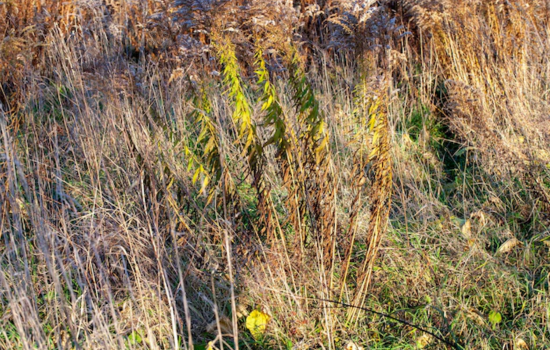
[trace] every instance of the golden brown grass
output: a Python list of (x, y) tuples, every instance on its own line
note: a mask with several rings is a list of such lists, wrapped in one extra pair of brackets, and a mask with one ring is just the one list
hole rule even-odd
[[(121, 1), (113, 7), (101, 1), (20, 1), (0, 3), (0, 349), (172, 348), (233, 348), (342, 349), (349, 340), (372, 349), (411, 349), (427, 342), (439, 349), (447, 345), (411, 327), (367, 311), (340, 307), (331, 301), (360, 305), (424, 327), (457, 346), (475, 349), (535, 349), (548, 347), (548, 252), (550, 184), (550, 142), (548, 2), (541, 1), (477, 1), (413, 0), (355, 3), (343, 1), (291, 4), (285, 2)], [(245, 328), (242, 315), (257, 308), (272, 316), (264, 339), (254, 339)]]

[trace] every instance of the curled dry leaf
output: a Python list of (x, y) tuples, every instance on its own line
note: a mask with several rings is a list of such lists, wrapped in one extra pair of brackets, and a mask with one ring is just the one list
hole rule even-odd
[(352, 341), (349, 341), (346, 345), (344, 349), (347, 350), (364, 350), (364, 348), (358, 345)]
[[(232, 328), (232, 323), (230, 319), (226, 316), (222, 316), (220, 319), (220, 330), (223, 336), (224, 335), (230, 335), (233, 333)], [(217, 334), (218, 332), (218, 326), (216, 320), (213, 321), (206, 326), (206, 331), (209, 333), (213, 334)]]
[(236, 312), (237, 318), (241, 318), (247, 316), (249, 312), (248, 311), (248, 307), (246, 304), (239, 302), (236, 306)]
[(461, 228), (461, 232), (462, 232), (465, 238), (469, 239), (472, 237), (472, 233), (471, 228), (472, 230), (471, 224), (471, 220), (469, 219), (465, 221)]
[(502, 254), (510, 252), (514, 247), (522, 245), (522, 242), (520, 241), (516, 238), (510, 238), (504, 243), (500, 246), (497, 252), (497, 254)]
[(514, 349), (517, 350), (528, 350), (529, 348), (529, 347), (525, 341), (521, 338), (517, 338), (514, 345)]
[(428, 334), (423, 334), (423, 335), (418, 338), (417, 337), (416, 344), (418, 349), (423, 349), (427, 347), (430, 344), (431, 340), (431, 336), (427, 335)]

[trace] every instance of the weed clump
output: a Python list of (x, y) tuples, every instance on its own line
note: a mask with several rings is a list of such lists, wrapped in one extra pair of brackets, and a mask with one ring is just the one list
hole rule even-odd
[(549, 6), (543, 1), (291, 1), (72, 1), (17, 1), (0, 2), (0, 349), (95, 348), (291, 348), (387, 348), (449, 346), (480, 349), (545, 348), (550, 344), (547, 322), (550, 155), (548, 88)]

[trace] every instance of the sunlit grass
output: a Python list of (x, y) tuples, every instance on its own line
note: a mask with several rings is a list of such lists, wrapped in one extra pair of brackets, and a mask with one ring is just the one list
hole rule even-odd
[[(22, 0), (0, 3), (0, 349), (209, 349), (345, 349), (350, 341), (367, 349), (446, 348), (443, 342), (412, 326), (428, 330), (460, 349), (535, 349), (549, 347), (548, 271), (550, 179), (548, 17), (543, 1), (476, 2), (383, 1), (364, 8), (339, 0), (331, 8), (298, 7), (256, 0), (243, 7), (228, 3), (208, 8), (181, 2), (120, 2), (109, 8), (94, 0), (88, 3)], [(246, 315), (255, 309), (271, 317), (264, 332), (252, 336), (246, 327)], [(359, 304), (364, 299), (362, 312), (334, 303)]]

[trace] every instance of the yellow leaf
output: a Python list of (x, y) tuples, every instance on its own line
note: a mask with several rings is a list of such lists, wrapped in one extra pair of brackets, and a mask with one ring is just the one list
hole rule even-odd
[(200, 192), (205, 192), (207, 185), (208, 187), (209, 181), (209, 177), (207, 176), (205, 176), (202, 184)]
[(196, 183), (201, 172), (201, 168), (202, 166), (198, 168), (195, 172), (192, 179), (192, 183), (194, 184)]
[(168, 190), (171, 188), (174, 182), (174, 178), (172, 177), (171, 176), (169, 183), (166, 188)]
[(270, 316), (258, 310), (253, 310), (248, 316), (246, 320), (246, 327), (251, 333), (254, 339), (259, 339), (265, 332), (268, 323), (270, 319)]
[(369, 130), (372, 131), (374, 128), (376, 120), (376, 115), (372, 115), (369, 120), (368, 125)]

